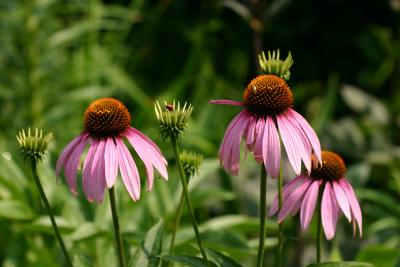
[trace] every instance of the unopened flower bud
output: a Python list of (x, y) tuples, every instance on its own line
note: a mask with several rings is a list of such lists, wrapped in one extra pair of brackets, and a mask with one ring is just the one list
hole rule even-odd
[(20, 130), (17, 136), (17, 139), (19, 143), (21, 152), (24, 159), (24, 161), (28, 161), (35, 162), (42, 161), (46, 155), (48, 145), (54, 135), (51, 133), (43, 134), (43, 131), (36, 128), (33, 133), (29, 127), (27, 133), (26, 133), (24, 129)]
[(291, 53), (289, 52), (287, 57), (285, 60), (281, 60), (280, 57), (280, 53), (279, 49), (276, 51), (268, 51), (268, 60), (264, 52), (259, 56), (259, 63), (261, 68), (266, 74), (270, 74), (275, 75), (286, 80), (286, 81), (289, 80), (290, 76), (290, 69), (293, 64), (293, 61)]

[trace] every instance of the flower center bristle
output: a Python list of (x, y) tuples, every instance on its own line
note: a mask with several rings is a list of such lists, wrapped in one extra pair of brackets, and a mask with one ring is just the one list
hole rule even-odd
[(111, 98), (101, 98), (91, 103), (85, 112), (84, 117), (84, 128), (92, 137), (97, 138), (114, 137), (118, 136), (128, 128), (130, 124), (131, 118), (130, 114), (126, 107), (119, 101), (115, 99)]
[(323, 180), (328, 181), (338, 180), (342, 178), (345, 172), (346, 168), (345, 164), (343, 160), (340, 156), (333, 152), (327, 151), (322, 151), (321, 155), (322, 159), (322, 166), (318, 166), (312, 169), (311, 174), (310, 176), (315, 179), (319, 179)]
[(275, 75), (259, 75), (250, 82), (244, 92), (243, 96), (244, 104), (251, 113), (261, 116), (272, 115), (277, 115), (281, 114), (285, 112), (292, 106), (293, 102), (293, 96), (292, 92), (287, 84), (285, 80)]

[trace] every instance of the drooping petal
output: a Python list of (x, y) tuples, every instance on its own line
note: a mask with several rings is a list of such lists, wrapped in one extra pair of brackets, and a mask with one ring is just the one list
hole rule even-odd
[(299, 135), (296, 129), (287, 118), (285, 114), (277, 116), (278, 127), (282, 138), (283, 143), (287, 153), (289, 161), (291, 164), (296, 174), (300, 176), (301, 170), (301, 160), (307, 156), (307, 152), (306, 152), (300, 136)]
[(320, 183), (320, 181), (316, 180), (314, 181), (313, 181), (303, 199), (300, 210), (301, 210), (300, 214), (301, 228), (303, 231), (307, 229), (311, 221), (313, 215), (317, 200)]
[(153, 173), (152, 166), (154, 166), (161, 176), (166, 180), (168, 180), (167, 164), (167, 160), (165, 159), (157, 145), (149, 138), (138, 130), (134, 128), (130, 127), (127, 132), (126, 137), (131, 144), (134, 148), (145, 165), (148, 179), (148, 191), (150, 191), (152, 187), (153, 181)]
[(337, 221), (337, 208), (336, 201), (333, 190), (329, 182), (327, 182), (323, 193), (321, 207), (321, 215), (322, 223), (326, 238), (329, 240), (333, 239), (335, 233)]
[(279, 212), (278, 219), (278, 223), (280, 223), (296, 208), (296, 204), (299, 202), (301, 203), (302, 200), (309, 187), (312, 182), (312, 180), (310, 179), (306, 179), (303, 183), (290, 193), (283, 203), (281, 211)]
[(256, 129), (256, 138), (253, 150), (254, 159), (260, 163), (264, 162), (263, 161), (263, 142), (265, 127), (265, 119), (263, 118), (259, 118), (257, 122)]
[(104, 192), (106, 188), (105, 167), (105, 150), (106, 140), (99, 140), (98, 143), (96, 150), (94, 153), (92, 165), (91, 175), (92, 179), (92, 186), (93, 186), (92, 190), (94, 199), (97, 203), (101, 203), (103, 200)]
[(141, 159), (144, 163), (146, 169), (147, 181), (147, 189), (149, 192), (152, 188), (154, 179), (154, 175), (153, 166), (158, 170), (162, 176), (168, 178), (167, 173), (166, 166), (163, 160), (163, 156), (159, 153), (153, 153), (155, 152), (152, 148), (150, 144), (148, 143), (138, 135), (133, 132), (129, 132), (126, 136), (129, 141)]
[(226, 130), (225, 135), (223, 141), (221, 145), (219, 154), (220, 156), (221, 162), (225, 169), (233, 175), (237, 175), (238, 174), (240, 158), (240, 141), (245, 130), (247, 126), (251, 115), (245, 110), (237, 115), (232, 121)]
[(107, 138), (107, 140), (105, 146), (104, 161), (105, 159), (105, 173), (106, 183), (108, 188), (112, 188), (115, 182), (118, 172), (118, 157), (116, 147), (113, 138)]
[(267, 172), (271, 177), (275, 178), (279, 175), (280, 161), (281, 156), (280, 153), (280, 141), (278, 133), (273, 120), (271, 117), (267, 117), (265, 127), (263, 141), (262, 145), (263, 147), (263, 159)]
[(209, 101), (208, 102), (208, 103), (213, 104), (220, 104), (227, 105), (237, 106), (241, 106), (245, 105), (241, 102), (232, 100), (211, 100)]
[[(304, 182), (305, 177), (303, 176), (298, 176), (292, 180), (288, 183), (282, 188), (282, 196), (283, 202), (285, 202), (290, 193), (297, 188), (300, 184)], [(277, 195), (274, 199), (273, 203), (268, 213), (269, 218), (270, 217), (274, 215), (278, 210), (279, 206), (278, 196)]]
[(305, 133), (308, 138), (313, 149), (320, 163), (322, 162), (321, 155), (321, 148), (319, 139), (315, 132), (304, 118), (303, 116), (302, 116), (293, 109), (290, 109), (286, 112), (289, 114), (293, 117), (294, 117), (301, 127)]
[(351, 214), (349, 202), (347, 197), (344, 191), (337, 181), (333, 181), (332, 183), (333, 185), (333, 189), (336, 200), (344, 214), (348, 220), (350, 223), (351, 221)]
[(118, 154), (118, 158), (119, 166), (124, 184), (132, 199), (136, 202), (140, 197), (140, 180), (138, 171), (133, 159), (127, 148), (121, 139), (116, 139), (116, 146)]
[[(250, 116), (248, 126), (246, 130), (245, 137), (246, 135), (246, 144), (249, 146), (254, 144), (256, 136), (255, 137), (256, 132), (256, 128), (257, 122), (256, 118), (254, 116)], [(253, 150), (252, 147), (247, 148), (251, 151)]]
[(89, 202), (92, 202), (94, 199), (94, 183), (93, 179), (95, 178), (92, 174), (92, 170), (93, 158), (95, 153), (97, 149), (98, 142), (95, 140), (93, 140), (91, 146), (90, 144), (89, 150), (86, 156), (84, 163), (82, 176), (83, 190), (85, 195)]
[(83, 151), (85, 148), (88, 141), (88, 137), (87, 135), (83, 135), (79, 142), (73, 150), (65, 164), (65, 175), (71, 192), (75, 195), (77, 195), (77, 188), (76, 177), (78, 169), (79, 162)]
[(362, 215), (360, 207), (358, 201), (351, 185), (345, 178), (339, 179), (339, 183), (344, 191), (346, 195), (350, 205), (352, 214), (353, 214), (357, 223), (359, 230), (360, 236), (362, 236)]
[[(303, 151), (306, 153), (301, 154), (302, 159), (305, 166), (309, 174), (311, 173), (312, 161), (311, 163), (312, 147), (308, 138), (308, 137), (305, 132), (301, 127), (301, 126), (297, 120), (292, 116), (288, 112), (286, 115), (286, 119), (288, 120), (295, 131), (300, 138), (303, 145)], [(301, 145), (300, 142), (299, 145)]]
[(73, 151), (79, 143), (80, 143), (83, 136), (83, 134), (80, 134), (80, 135), (73, 139), (64, 149), (60, 155), (57, 161), (56, 166), (56, 176), (59, 177), (61, 172), (62, 167), (65, 166), (66, 163), (70, 157)]

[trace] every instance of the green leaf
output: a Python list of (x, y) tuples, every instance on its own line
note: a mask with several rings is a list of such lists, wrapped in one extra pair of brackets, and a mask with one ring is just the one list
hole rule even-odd
[(2, 218), (14, 220), (28, 220), (33, 219), (34, 215), (33, 211), (24, 203), (20, 201), (10, 200), (1, 200), (0, 203), (0, 218)]
[(163, 221), (159, 220), (147, 233), (144, 240), (140, 245), (136, 251), (134, 256), (132, 260), (132, 264), (129, 266), (158, 267), (161, 257), (157, 257), (161, 254), (162, 245), (163, 231)]
[[(373, 267), (373, 265), (368, 263), (360, 262), (323, 262), (325, 263), (321, 263), (311, 264), (306, 267)], [(381, 266), (380, 264), (379, 266)]]
[(241, 265), (232, 259), (225, 255), (215, 250), (211, 249), (207, 249), (207, 254), (219, 265), (217, 266), (226, 267), (240, 267)]
[(181, 255), (165, 255), (164, 257), (163, 255), (163, 260), (171, 261), (180, 263), (186, 265), (184, 266), (197, 267), (203, 267), (218, 266), (211, 262), (208, 262), (210, 263), (205, 262), (202, 258), (193, 256)]
[(356, 258), (357, 260), (370, 262), (371, 263), (375, 266), (380, 267), (378, 266), (392, 267), (396, 266), (396, 261), (397, 263), (400, 259), (399, 249), (391, 248), (381, 245), (372, 245), (364, 248), (359, 252)]

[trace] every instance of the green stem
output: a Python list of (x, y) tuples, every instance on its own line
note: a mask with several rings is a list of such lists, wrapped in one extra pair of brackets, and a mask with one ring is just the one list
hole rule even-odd
[(177, 208), (175, 221), (173, 226), (173, 230), (171, 238), (169, 253), (169, 254), (173, 254), (175, 245), (176, 236), (177, 230), (179, 226), (182, 212), (182, 210), (184, 202), (184, 194), (182, 191), (180, 198), (179, 203)]
[[(277, 260), (277, 266), (280, 267), (282, 266), (282, 261), (283, 241), (283, 223), (285, 222), (281, 222), (278, 226), (278, 241)], [(282, 189), (283, 185), (282, 168), (280, 168), (279, 175), (277, 180), (278, 186), (278, 203), (279, 211), (281, 210), (283, 203)]]
[(321, 262), (321, 253), (322, 233), (322, 229), (321, 210), (321, 206), (323, 187), (325, 186), (321, 186), (318, 194), (317, 205), (317, 227), (316, 246), (316, 262), (319, 263)]
[(120, 231), (118, 216), (115, 197), (114, 187), (113, 187), (109, 189), (110, 204), (112, 213), (113, 223), (116, 241), (117, 245), (117, 249), (120, 267), (124, 267), (126, 266), (125, 259), (124, 251), (123, 242)]
[(179, 149), (177, 144), (177, 140), (176, 138), (171, 136), (171, 142), (179, 172), (181, 180), (183, 192), (186, 199), (186, 201), (192, 220), (192, 224), (196, 237), (200, 251), (204, 260), (208, 262), (208, 260), (204, 247), (203, 247), (198, 228), (191, 200), (189, 196), (188, 186), (186, 176), (180, 158)]
[(42, 186), (37, 171), (36, 161), (31, 163), (32, 173), (39, 192), (42, 202), (46, 209), (51, 221), (56, 237), (67, 262), (68, 266), (73, 266), (72, 262), (67, 251), (64, 243), (58, 228), (55, 220), (49, 203)]
[(260, 216), (259, 237), (259, 244), (257, 262), (257, 267), (259, 267), (263, 265), (264, 248), (265, 240), (265, 234), (266, 236), (265, 229), (266, 207), (266, 199), (267, 181), (267, 177), (265, 168), (264, 164), (261, 164), (260, 175)]

